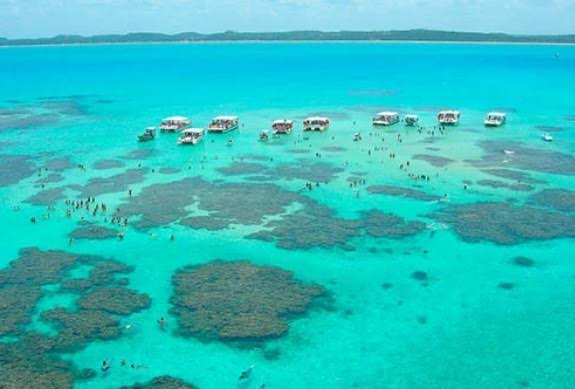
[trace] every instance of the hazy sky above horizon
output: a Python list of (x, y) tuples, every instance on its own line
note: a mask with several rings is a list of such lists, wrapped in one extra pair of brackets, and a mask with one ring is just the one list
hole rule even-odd
[(193, 31), (207, 33), (229, 30), (243, 31), (336, 30), (381, 30), (423, 28), (464, 31), (501, 32), (528, 34), (558, 34), (575, 33), (575, 0), (0, 0), (0, 36), (11, 38), (45, 37), (61, 34), (77, 34), (88, 35), (135, 32), (159, 32), (172, 33)]

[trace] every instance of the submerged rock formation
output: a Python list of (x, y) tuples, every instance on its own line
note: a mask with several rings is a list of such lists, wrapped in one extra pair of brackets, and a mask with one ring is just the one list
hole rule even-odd
[(285, 335), (289, 326), (289, 319), (296, 315), (304, 314), (311, 308), (314, 301), (321, 297), (328, 297), (327, 291), (319, 285), (307, 285), (295, 280), (292, 273), (275, 267), (254, 265), (246, 261), (223, 262), (218, 260), (199, 266), (188, 266), (178, 271), (173, 277), (174, 294), (170, 301), (173, 305), (171, 312), (178, 318), (178, 332), (184, 336), (192, 336), (204, 340), (214, 340), (244, 342), (260, 342)]

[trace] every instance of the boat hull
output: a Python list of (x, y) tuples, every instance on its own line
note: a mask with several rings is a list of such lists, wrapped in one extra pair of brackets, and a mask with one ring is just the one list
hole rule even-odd
[(218, 133), (223, 134), (228, 133), (236, 130), (240, 127), (237, 125), (232, 127), (226, 128), (208, 128), (208, 132), (213, 133)]

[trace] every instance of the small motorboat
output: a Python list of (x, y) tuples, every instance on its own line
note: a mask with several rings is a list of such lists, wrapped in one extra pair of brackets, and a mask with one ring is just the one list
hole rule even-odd
[(259, 135), (259, 141), (265, 142), (269, 140), (269, 131), (267, 130), (262, 130)]
[(419, 117), (416, 115), (405, 115), (404, 120), (405, 124), (408, 126), (415, 126), (419, 121)]
[(145, 130), (142, 134), (138, 135), (138, 141), (140, 142), (144, 142), (154, 140), (156, 136), (156, 129), (153, 127), (149, 127), (145, 129)]
[(552, 142), (553, 141), (553, 137), (548, 133), (543, 133), (541, 137), (544, 141), (548, 142)]
[(357, 142), (362, 140), (362, 136), (361, 133), (358, 132), (354, 134), (354, 142)]
[(233, 146), (233, 144), (234, 142), (232, 138), (230, 138), (229, 140), (228, 138), (227, 145), (229, 147)]
[(492, 112), (487, 115), (487, 116), (484, 122), (485, 126), (490, 127), (498, 127), (502, 126), (506, 123), (507, 119), (507, 115), (504, 113), (496, 112)]

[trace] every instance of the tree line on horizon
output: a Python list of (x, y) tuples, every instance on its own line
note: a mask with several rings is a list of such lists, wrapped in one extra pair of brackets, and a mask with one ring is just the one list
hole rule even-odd
[(151, 43), (233, 41), (396, 41), (453, 42), (534, 43), (575, 43), (575, 35), (515, 35), (503, 33), (487, 33), (446, 31), (415, 29), (417, 30), (393, 31), (345, 31), (333, 32), (311, 31), (273, 32), (242, 32), (228, 31), (220, 33), (206, 34), (191, 32), (175, 34), (151, 33), (139, 33), (117, 34), (90, 36), (70, 35), (61, 35), (49, 38), (19, 39), (0, 38), (0, 46), (22, 46), (45, 45), (120, 43)]

